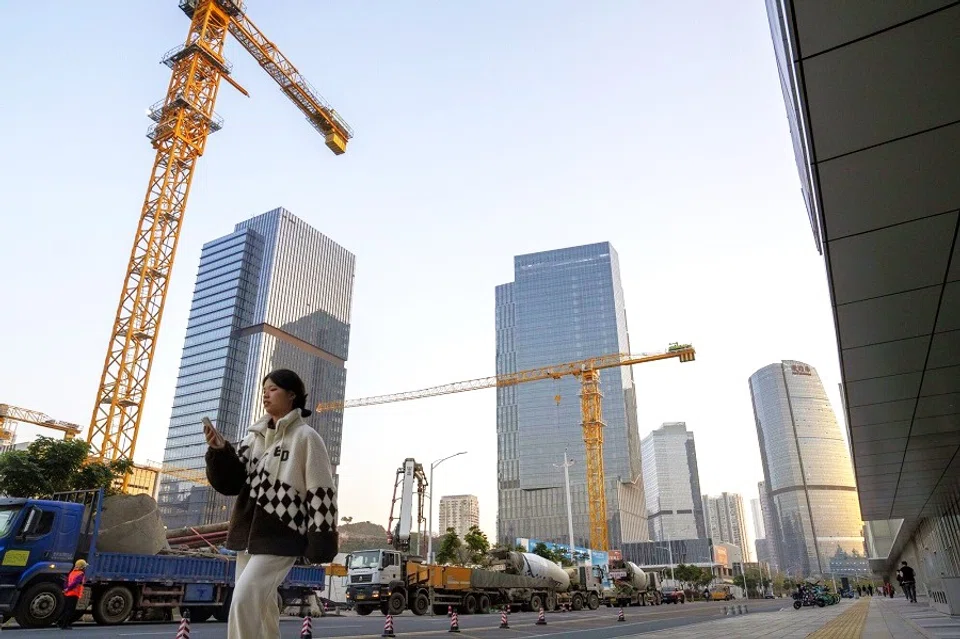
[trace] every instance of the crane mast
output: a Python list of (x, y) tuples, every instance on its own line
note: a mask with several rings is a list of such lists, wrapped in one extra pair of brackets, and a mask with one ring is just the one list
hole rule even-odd
[(133, 459), (156, 345), (187, 200), (197, 160), (204, 152), (208, 136), (222, 128), (222, 119), (213, 111), (222, 78), (246, 95), (246, 91), (229, 77), (231, 67), (223, 55), (227, 35), (232, 32), (325, 137), (328, 148), (342, 155), (353, 132), (282, 55), (247, 18), (242, 0), (180, 0), (179, 6), (192, 19), (185, 43), (168, 53), (163, 62), (173, 70), (165, 99), (150, 108), (149, 115), (155, 122), (147, 133), (156, 153), (114, 321), (87, 438), (91, 457), (98, 460)]

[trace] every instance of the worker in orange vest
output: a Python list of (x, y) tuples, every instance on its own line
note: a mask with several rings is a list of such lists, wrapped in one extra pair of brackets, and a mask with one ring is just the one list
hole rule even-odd
[(85, 560), (79, 558), (76, 562), (73, 570), (68, 574), (63, 591), (65, 601), (63, 611), (58, 623), (58, 626), (62, 629), (71, 629), (77, 606), (78, 603), (83, 594), (83, 589), (85, 578), (85, 571), (88, 565)]

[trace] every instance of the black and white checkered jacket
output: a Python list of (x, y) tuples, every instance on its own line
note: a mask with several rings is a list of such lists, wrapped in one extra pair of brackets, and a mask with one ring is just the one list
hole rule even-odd
[(208, 449), (206, 456), (208, 481), (217, 492), (237, 497), (230, 519), (226, 547), (232, 550), (283, 556), (303, 556), (315, 564), (333, 561), (338, 549), (336, 496), (329, 456), (322, 437), (301, 419), (299, 408), (274, 423), (268, 416), (253, 425), (237, 449), (228, 443), (221, 449)]

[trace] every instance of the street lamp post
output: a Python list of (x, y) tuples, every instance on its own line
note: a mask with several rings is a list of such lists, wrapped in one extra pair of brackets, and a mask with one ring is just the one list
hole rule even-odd
[(566, 504), (568, 523), (568, 530), (571, 559), (576, 566), (578, 563), (575, 558), (575, 551), (572, 512), (572, 504), (569, 477), (569, 468), (574, 464), (574, 460), (568, 460), (566, 449), (564, 452), (564, 461), (562, 465), (556, 464), (552, 464), (556, 468), (563, 467), (565, 482)]
[(457, 456), (462, 455), (467, 453), (467, 451), (462, 451), (433, 462), (430, 465), (430, 473), (428, 483), (430, 491), (429, 494), (429, 511), (428, 534), (428, 545), (427, 560), (428, 564), (434, 563), (432, 547), (433, 541), (433, 497), (434, 493), (433, 478), (433, 470), (444, 461)]

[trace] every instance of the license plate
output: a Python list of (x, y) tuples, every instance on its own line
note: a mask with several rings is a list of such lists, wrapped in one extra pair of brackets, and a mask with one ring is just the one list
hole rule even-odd
[(356, 599), (360, 600), (361, 599), (366, 599), (367, 596), (364, 594), (357, 594), (356, 597)]

